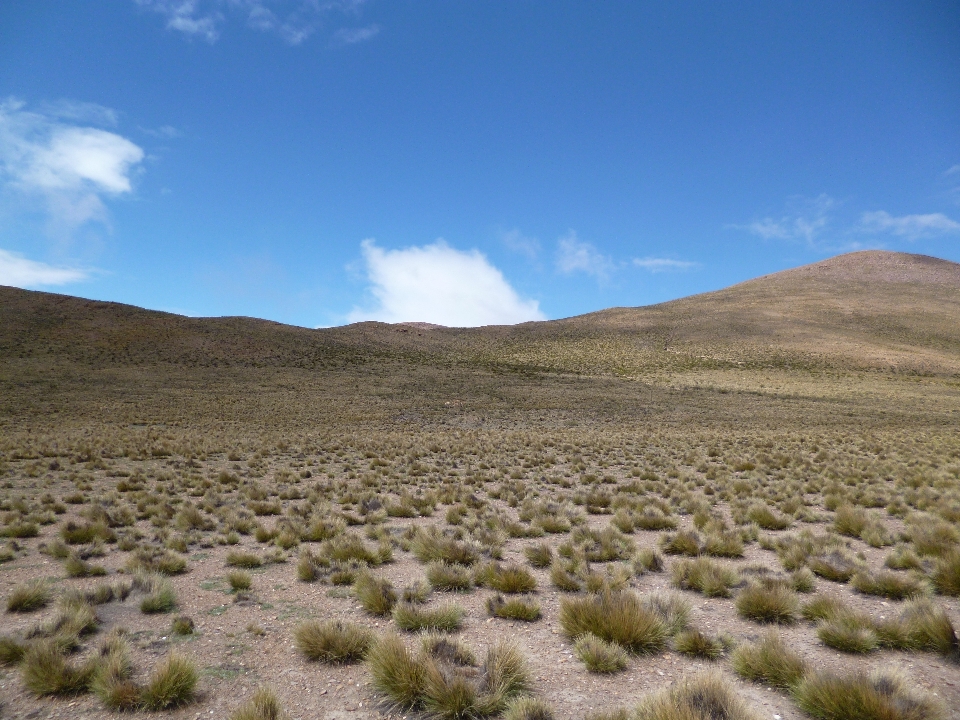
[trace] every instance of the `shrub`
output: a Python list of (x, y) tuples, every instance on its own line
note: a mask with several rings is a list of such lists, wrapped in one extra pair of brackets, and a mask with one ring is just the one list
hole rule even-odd
[(779, 688), (788, 689), (795, 686), (803, 677), (806, 672), (806, 664), (801, 658), (786, 647), (779, 635), (769, 632), (759, 642), (749, 645), (743, 645), (735, 649), (732, 656), (732, 664), (736, 673), (749, 680), (766, 683)]
[(942, 718), (944, 713), (937, 703), (908, 689), (905, 683), (895, 675), (866, 675), (861, 672), (842, 676), (826, 672), (808, 676), (799, 684), (794, 693), (795, 699), (800, 708), (818, 720), (902, 720), (931, 720)]
[(442, 591), (467, 591), (472, 587), (473, 581), (469, 569), (465, 566), (437, 561), (430, 564), (427, 569), (427, 578), (433, 588)]
[(392, 614), (394, 622), (403, 630), (412, 631), (430, 630), (450, 632), (459, 629), (462, 623), (464, 612), (460, 606), (449, 604), (430, 609), (407, 603), (400, 603), (393, 610)]
[(708, 558), (698, 558), (691, 560), (681, 560), (674, 563), (671, 572), (673, 585), (682, 589), (696, 590), (709, 597), (730, 597), (732, 588), (740, 582), (740, 576), (735, 569)]
[(302, 624), (295, 630), (294, 635), (296, 646), (307, 659), (332, 664), (353, 662), (362, 659), (370, 646), (373, 637), (370, 631), (356, 624), (333, 620), (323, 622), (309, 621)]
[(185, 705), (193, 699), (196, 686), (198, 679), (198, 675), (193, 662), (179, 655), (171, 653), (163, 663), (155, 669), (142, 694), (142, 704), (145, 709), (153, 711), (165, 710)]
[(48, 605), (50, 600), (49, 590), (43, 580), (36, 580), (16, 586), (7, 598), (6, 608), (8, 612), (31, 612), (42, 608)]
[(724, 678), (717, 673), (705, 673), (691, 678), (683, 679), (673, 686), (649, 698), (638, 707), (635, 716), (636, 720), (704, 720), (716, 718), (735, 720), (754, 720), (757, 716), (744, 705), (738, 692), (730, 686)]
[(541, 616), (541, 609), (539, 603), (535, 600), (523, 598), (515, 598), (505, 599), (498, 594), (487, 599), (487, 609), (491, 616), (508, 619), (530, 622), (538, 620)]
[(792, 589), (780, 583), (753, 582), (738, 593), (735, 604), (738, 612), (742, 617), (762, 623), (772, 623), (789, 624), (796, 621), (799, 610), (799, 602), (795, 593)]
[(725, 650), (724, 644), (719, 638), (707, 636), (699, 630), (691, 629), (679, 633), (674, 639), (674, 649), (678, 652), (695, 657), (713, 660), (719, 658)]
[(591, 633), (586, 633), (576, 640), (574, 647), (574, 652), (577, 658), (582, 661), (589, 672), (606, 674), (622, 671), (627, 667), (628, 659), (626, 651), (617, 644), (605, 641)]
[(631, 591), (611, 592), (584, 598), (564, 598), (561, 602), (559, 619), (563, 631), (573, 639), (589, 633), (609, 642), (614, 642), (631, 651), (641, 653), (657, 652), (664, 648), (670, 630), (659, 614), (644, 606), (640, 599)]
[(390, 582), (384, 579), (377, 578), (368, 573), (361, 573), (357, 578), (354, 584), (354, 593), (364, 610), (374, 615), (382, 616), (390, 613), (397, 600), (397, 594)]
[(554, 555), (553, 551), (549, 545), (545, 543), (538, 543), (538, 544), (526, 547), (524, 553), (530, 565), (536, 568), (545, 568), (550, 566), (553, 561)]
[(895, 600), (922, 595), (928, 593), (928, 586), (924, 581), (915, 577), (888, 571), (881, 571), (877, 573), (871, 573), (865, 570), (855, 573), (851, 580), (851, 585), (858, 591), (865, 594), (875, 595)]
[(282, 707), (274, 692), (267, 688), (259, 688), (251, 699), (232, 713), (229, 720), (288, 720), (289, 717)]

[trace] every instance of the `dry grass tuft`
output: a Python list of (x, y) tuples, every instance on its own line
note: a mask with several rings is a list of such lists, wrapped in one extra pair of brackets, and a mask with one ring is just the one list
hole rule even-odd
[(939, 720), (945, 716), (942, 706), (933, 699), (910, 690), (905, 682), (895, 675), (885, 674), (868, 675), (859, 672), (842, 676), (826, 673), (819, 673), (806, 677), (794, 690), (794, 698), (801, 709), (819, 720)]
[(561, 601), (559, 621), (565, 634), (574, 639), (590, 633), (606, 641), (615, 643), (632, 652), (643, 653), (658, 652), (665, 647), (670, 631), (669, 626), (658, 613), (645, 606), (637, 595), (629, 591), (603, 593), (583, 598), (565, 598)]
[(322, 621), (309, 621), (300, 625), (294, 632), (295, 643), (300, 651), (307, 659), (332, 664), (346, 663), (362, 660), (374, 637), (370, 631), (358, 625), (335, 620)]
[(268, 688), (259, 688), (251, 699), (231, 714), (230, 720), (289, 720), (289, 716), (283, 709), (274, 692)]
[(806, 664), (800, 657), (786, 647), (780, 636), (774, 633), (767, 633), (758, 643), (736, 647), (732, 655), (732, 664), (734, 669), (740, 676), (753, 681), (763, 682), (782, 689), (790, 689), (802, 680), (806, 672)]

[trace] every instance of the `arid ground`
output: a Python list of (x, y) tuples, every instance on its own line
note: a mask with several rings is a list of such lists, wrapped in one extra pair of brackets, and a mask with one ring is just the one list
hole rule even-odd
[[(197, 319), (0, 287), (0, 718), (90, 717), (229, 718), (266, 687), (291, 718), (474, 717), (808, 718), (854, 717), (841, 701), (861, 693), (863, 718), (960, 718), (960, 426), (960, 265), (920, 256), (875, 252), (850, 255), (652, 308), (615, 309), (562, 321), (470, 330), (370, 323), (312, 331), (244, 318)], [(684, 681), (706, 677), (744, 704), (733, 711), (683, 705)], [(384, 659), (398, 636), (411, 670), (404, 697)], [(515, 685), (497, 684), (495, 666), (511, 647), (522, 655)], [(164, 689), (172, 656), (183, 677)]]

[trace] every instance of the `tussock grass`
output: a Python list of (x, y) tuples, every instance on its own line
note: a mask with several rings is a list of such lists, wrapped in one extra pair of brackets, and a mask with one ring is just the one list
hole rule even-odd
[(263, 566), (263, 559), (258, 555), (254, 553), (243, 551), (232, 550), (226, 554), (226, 564), (230, 566), (248, 569), (257, 568)]
[(434, 589), (441, 591), (463, 592), (471, 589), (473, 585), (473, 577), (468, 567), (463, 565), (451, 564), (441, 561), (429, 563), (426, 574), (429, 582)]
[(384, 579), (375, 577), (369, 573), (361, 573), (357, 578), (353, 587), (355, 596), (365, 611), (371, 614), (380, 616), (389, 615), (397, 601), (397, 594), (390, 582)]
[(921, 598), (907, 603), (901, 614), (900, 621), (911, 644), (918, 649), (936, 652), (956, 662), (960, 662), (960, 640), (950, 618), (942, 607), (935, 604), (927, 598)]
[(665, 624), (670, 635), (675, 635), (687, 628), (691, 607), (689, 601), (680, 594), (666, 591), (655, 591), (643, 597), (642, 602), (644, 606), (658, 615)]
[(915, 597), (929, 593), (929, 585), (922, 579), (913, 576), (887, 571), (881, 571), (874, 573), (863, 570), (855, 573), (850, 582), (851, 586), (860, 593), (879, 596), (895, 600), (900, 600), (910, 597)]
[(857, 565), (847, 552), (838, 549), (812, 558), (808, 562), (808, 567), (817, 575), (831, 581), (842, 583), (848, 582), (857, 569)]
[(27, 644), (19, 641), (15, 638), (7, 635), (0, 636), (0, 666), (8, 666), (20, 664), (28, 648)]
[(24, 684), (28, 690), (38, 696), (51, 695), (75, 695), (87, 692), (96, 667), (93, 663), (76, 664), (69, 662), (56, 642), (49, 640), (41, 640), (32, 644), (24, 655), (21, 665), (21, 671)]
[(392, 633), (380, 637), (369, 649), (366, 660), (371, 674), (374, 686), (399, 708), (407, 709), (417, 707), (421, 702), (425, 684), (425, 667), (414, 654), (409, 651), (400, 637)]
[(791, 523), (791, 519), (773, 511), (769, 506), (762, 504), (754, 504), (748, 510), (746, 516), (749, 521), (754, 523), (764, 530), (779, 531), (784, 530), (790, 527)]
[(794, 698), (800, 708), (811, 716), (820, 720), (937, 720), (946, 716), (942, 706), (932, 698), (913, 692), (901, 678), (891, 674), (881, 674), (867, 675), (861, 672), (841, 676), (829, 673), (819, 673), (808, 676), (794, 690)]
[(308, 621), (297, 627), (294, 633), (295, 643), (298, 649), (307, 659), (332, 664), (338, 664), (358, 661), (362, 659), (373, 641), (373, 636), (370, 631), (356, 624), (335, 620), (326, 621)]
[(120, 711), (136, 710), (141, 705), (142, 688), (131, 679), (132, 667), (127, 644), (122, 635), (115, 633), (107, 637), (100, 646), (96, 663), (96, 669), (91, 682), (90, 689), (108, 709)]
[(227, 576), (228, 583), (234, 592), (240, 592), (249, 590), (252, 586), (252, 578), (250, 574), (244, 571), (230, 571)]
[(167, 578), (160, 576), (139, 576), (135, 581), (135, 586), (145, 591), (148, 595), (141, 601), (140, 609), (144, 614), (171, 613), (177, 606), (176, 594), (172, 584)]
[(702, 541), (699, 534), (694, 531), (681, 531), (676, 533), (672, 533), (665, 535), (661, 538), (661, 547), (664, 552), (671, 555), (678, 555), (695, 556), (700, 555), (703, 549)]
[(444, 634), (427, 633), (422, 636), (421, 643), (424, 652), (432, 658), (464, 667), (475, 667), (478, 663), (476, 656), (470, 648), (461, 641)]
[(699, 658), (714, 660), (722, 656), (725, 650), (725, 646), (722, 640), (716, 637), (711, 637), (696, 629), (690, 629), (681, 632), (674, 638), (673, 647), (677, 652)]
[(528, 569), (518, 564), (512, 564), (503, 566), (498, 563), (489, 563), (481, 568), (476, 575), (477, 583), (491, 588), (503, 593), (512, 594), (532, 592), (536, 589), (537, 584), (535, 579)]
[(554, 554), (552, 548), (546, 543), (537, 543), (539, 544), (527, 546), (524, 550), (525, 557), (532, 567), (537, 568), (546, 568), (550, 566), (554, 558)]
[(186, 616), (180, 616), (173, 619), (171, 626), (171, 631), (173, 634), (183, 636), (193, 634), (195, 630), (195, 626), (193, 620)]
[(504, 720), (554, 720), (555, 716), (552, 707), (546, 702), (538, 698), (527, 696), (521, 696), (512, 700), (507, 704), (502, 716)]
[(848, 653), (867, 653), (877, 649), (880, 645), (880, 638), (872, 621), (868, 617), (853, 613), (848, 612), (835, 615), (821, 622), (817, 629), (817, 635), (822, 642), (829, 647)]
[(625, 650), (618, 644), (606, 641), (590, 633), (586, 633), (577, 639), (574, 645), (574, 655), (583, 662), (588, 671), (593, 673), (604, 674), (619, 672), (627, 668), (628, 662), (628, 656)]
[(171, 653), (153, 672), (142, 693), (141, 704), (146, 710), (157, 711), (171, 709), (185, 705), (193, 699), (198, 679), (198, 674), (192, 661), (175, 653)]
[(525, 598), (506, 598), (498, 594), (488, 598), (486, 605), (490, 615), (499, 618), (531, 622), (538, 620), (541, 616), (541, 606), (536, 600)]
[(392, 617), (398, 627), (404, 630), (414, 632), (425, 630), (452, 632), (461, 627), (465, 612), (459, 605), (451, 604), (442, 605), (434, 608), (425, 608), (421, 606), (408, 603), (400, 603), (393, 608)]
[(938, 559), (932, 572), (931, 579), (937, 591), (942, 594), (952, 596), (960, 596), (960, 551), (955, 550)]
[(799, 656), (787, 647), (779, 635), (771, 632), (764, 635), (762, 639), (756, 643), (737, 647), (732, 654), (732, 667), (740, 676), (753, 681), (766, 683), (782, 689), (788, 689), (797, 685), (802, 679), (807, 671), (807, 665)]
[(660, 692), (643, 702), (636, 710), (634, 716), (636, 720), (758, 720), (759, 716), (746, 706), (737, 691), (718, 673), (711, 672), (683, 679), (668, 689)]
[(230, 715), (230, 720), (288, 720), (289, 716), (284, 710), (277, 696), (271, 689), (263, 687), (258, 689), (250, 699)]
[(411, 542), (410, 550), (420, 562), (428, 563), (438, 561), (453, 564), (471, 566), (479, 560), (479, 553), (475, 547), (445, 535), (435, 525), (429, 528), (419, 530)]
[(675, 562), (671, 569), (672, 582), (678, 588), (698, 591), (709, 597), (728, 597), (732, 594), (731, 589), (741, 582), (739, 574), (733, 567), (708, 558), (699, 558), (691, 560), (680, 560)]
[(50, 592), (46, 584), (41, 579), (16, 586), (7, 597), (6, 604), (7, 612), (15, 612), (22, 613), (35, 611), (47, 606), (50, 601)]
[(790, 624), (796, 622), (799, 611), (799, 601), (794, 591), (790, 587), (778, 582), (767, 583), (763, 582), (752, 582), (738, 593), (735, 603), (738, 614), (745, 618), (761, 623), (767, 623)]
[(559, 619), (564, 634), (574, 639), (589, 633), (609, 642), (614, 642), (628, 650), (638, 653), (652, 653), (664, 649), (671, 629), (660, 615), (643, 604), (637, 595), (629, 591), (605, 593), (584, 598), (565, 598), (561, 601)]

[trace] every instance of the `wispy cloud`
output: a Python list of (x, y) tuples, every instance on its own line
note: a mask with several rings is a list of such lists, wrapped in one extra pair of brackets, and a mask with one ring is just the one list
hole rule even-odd
[(83, 269), (59, 267), (27, 259), (19, 254), (0, 249), (0, 285), (4, 285), (25, 288), (63, 285), (86, 280), (90, 275), (89, 271)]
[(941, 213), (919, 214), (906, 215), (897, 217), (885, 211), (863, 212), (859, 230), (870, 233), (886, 233), (912, 241), (927, 237), (939, 236), (960, 233), (960, 223)]
[(837, 203), (824, 193), (815, 198), (793, 197), (788, 203), (787, 213), (778, 218), (766, 217), (741, 225), (733, 225), (734, 228), (745, 230), (764, 239), (775, 239), (793, 241), (800, 241), (812, 246), (816, 245), (820, 236), (829, 225), (829, 212)]
[(545, 319), (537, 301), (522, 298), (498, 270), (478, 250), (460, 251), (440, 240), (428, 245), (395, 250), (384, 250), (368, 239), (361, 244), (369, 290), (376, 303), (372, 309), (355, 308), (349, 315), (349, 321), (376, 320), (387, 322), (426, 322), (455, 327), (469, 327), (498, 324), (508, 324)]
[(169, 125), (165, 125), (157, 128), (151, 128), (137, 127), (140, 131), (149, 136), (154, 138), (167, 140), (181, 137), (182, 133), (175, 127)]
[(955, 164), (943, 173), (945, 177), (957, 174), (960, 174), (960, 164)]
[(501, 232), (501, 240), (506, 247), (512, 251), (526, 256), (532, 260), (536, 259), (539, 254), (541, 247), (539, 240), (537, 238), (524, 235), (519, 229), (515, 228), (507, 231)]
[(647, 270), (654, 273), (673, 271), (682, 271), (691, 269), (698, 266), (698, 262), (684, 261), (666, 258), (647, 257), (645, 258), (634, 258), (632, 261), (633, 265)]
[(379, 33), (380, 29), (379, 25), (374, 24), (365, 27), (357, 28), (342, 28), (335, 33), (335, 40), (340, 43), (345, 45), (358, 43), (372, 39)]
[[(212, 44), (218, 40), (223, 25), (230, 16), (244, 17), (247, 26), (255, 30), (274, 33), (291, 45), (300, 44), (321, 28), (328, 14), (335, 12), (356, 17), (363, 0), (135, 0), (137, 5), (161, 15), (165, 18), (167, 28), (181, 33), (187, 37), (200, 39)], [(337, 41), (346, 44), (370, 39), (379, 32), (379, 26), (372, 25), (365, 27), (338, 31), (335, 35)]]
[(26, 110), (24, 103), (15, 99), (0, 102), (0, 184), (6, 192), (15, 192), (29, 198), (43, 198), (53, 229), (68, 232), (92, 220), (107, 222), (107, 214), (102, 197), (123, 195), (132, 191), (131, 174), (144, 157), (143, 149), (118, 134), (93, 127), (69, 124), (56, 117)]
[(559, 272), (566, 274), (572, 274), (576, 272), (582, 272), (601, 280), (606, 279), (613, 270), (615, 266), (611, 258), (598, 251), (592, 244), (579, 240), (577, 234), (574, 230), (570, 230), (566, 236), (560, 238), (557, 243), (556, 266)]

